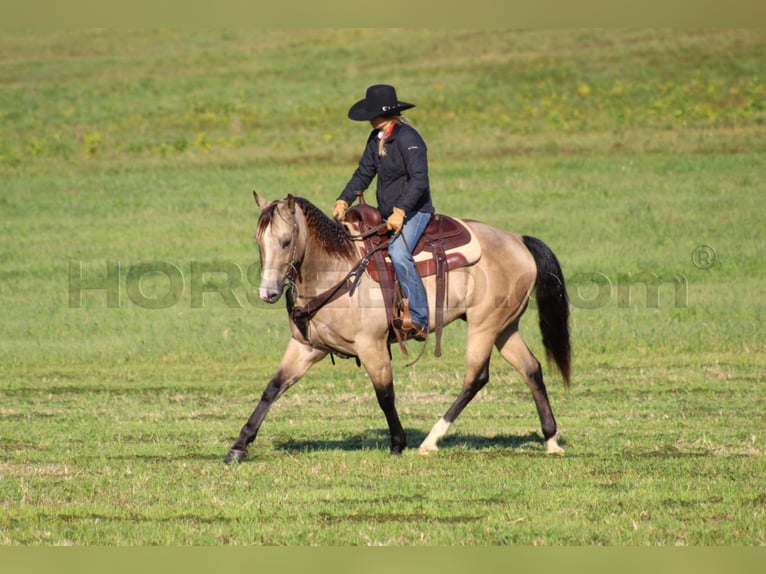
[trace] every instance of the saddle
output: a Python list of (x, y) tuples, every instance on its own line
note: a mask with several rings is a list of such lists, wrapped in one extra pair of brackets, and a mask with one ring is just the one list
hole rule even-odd
[[(475, 264), (481, 256), (480, 246), (470, 229), (460, 220), (441, 214), (435, 214), (414, 249), (412, 254), (421, 277), (436, 276), (434, 329), (436, 338), (435, 356), (441, 356), (441, 336), (444, 324), (444, 312), (448, 287), (448, 274), (450, 270)], [(380, 284), (391, 329), (406, 355), (406, 349), (403, 345), (402, 327), (408, 325), (409, 317), (408, 302), (404, 298), (397, 282), (393, 265), (388, 255), (387, 242), (389, 235), (379, 210), (369, 205), (360, 197), (359, 203), (348, 210), (345, 216), (345, 225), (350, 235), (363, 238), (362, 257), (372, 253), (372, 265), (367, 265), (367, 272), (372, 279)]]

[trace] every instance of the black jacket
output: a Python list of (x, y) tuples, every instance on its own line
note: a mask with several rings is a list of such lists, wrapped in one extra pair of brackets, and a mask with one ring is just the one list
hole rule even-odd
[(415, 129), (406, 124), (398, 123), (386, 141), (386, 157), (380, 158), (378, 151), (378, 130), (373, 130), (369, 137), (358, 167), (338, 199), (344, 199), (350, 206), (356, 198), (356, 192), (366, 190), (377, 174), (376, 196), (378, 207), (384, 218), (390, 216), (394, 207), (399, 207), (407, 214), (416, 211), (433, 213), (434, 209), (431, 201), (427, 160), (427, 149), (424, 141)]

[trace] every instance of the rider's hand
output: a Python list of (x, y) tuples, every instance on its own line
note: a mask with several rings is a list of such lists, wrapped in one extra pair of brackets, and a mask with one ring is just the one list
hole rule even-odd
[(393, 231), (395, 235), (399, 234), (403, 225), (406, 213), (401, 209), (397, 207), (393, 207), (393, 213), (387, 218), (386, 226), (389, 231)]
[(340, 221), (343, 221), (345, 213), (349, 206), (347, 202), (341, 199), (337, 199), (335, 203), (332, 214), (333, 218)]

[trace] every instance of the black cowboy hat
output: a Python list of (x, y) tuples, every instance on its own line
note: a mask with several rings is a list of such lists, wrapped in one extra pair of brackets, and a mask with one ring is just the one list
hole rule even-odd
[(370, 120), (382, 116), (394, 115), (402, 111), (415, 107), (414, 104), (399, 101), (394, 87), (389, 85), (380, 84), (371, 86), (367, 89), (365, 99), (359, 101), (352, 106), (348, 113), (348, 117), (353, 120), (360, 121)]

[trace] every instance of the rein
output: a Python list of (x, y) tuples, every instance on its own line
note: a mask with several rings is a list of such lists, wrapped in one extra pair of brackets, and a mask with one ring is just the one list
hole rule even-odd
[[(309, 297), (301, 297), (297, 291), (296, 280), (299, 275), (299, 267), (301, 263), (293, 260), (289, 266), (285, 281), (288, 286), (286, 297), (288, 315), (305, 339), (309, 341), (309, 325), (314, 316), (325, 306), (346, 294), (352, 297), (362, 278), (364, 272), (373, 258), (389, 246), (390, 238), (387, 238), (371, 248), (358, 260), (341, 280), (331, 287), (318, 295)], [(358, 235), (350, 236), (352, 241), (364, 241), (386, 229), (386, 223), (384, 222)], [(398, 329), (394, 328), (393, 331), (404, 354), (408, 354)], [(414, 365), (422, 356), (425, 350), (425, 345), (417, 358), (407, 365)], [(300, 307), (295, 304), (297, 299), (302, 299), (307, 302)], [(345, 356), (332, 349), (325, 349), (332, 353)]]
[[(308, 338), (308, 323), (320, 309), (347, 293), (352, 297), (368, 265), (374, 254), (388, 246), (389, 241), (386, 240), (362, 257), (340, 281), (319, 295), (308, 297), (300, 297), (297, 293), (295, 282), (298, 272), (295, 264), (291, 263), (286, 280), (289, 286), (287, 293), (287, 307), (289, 315), (304, 337)], [(359, 237), (359, 239), (365, 239), (385, 225), (384, 224)], [(306, 299), (307, 303), (303, 306), (296, 306), (295, 301), (299, 298)]]

